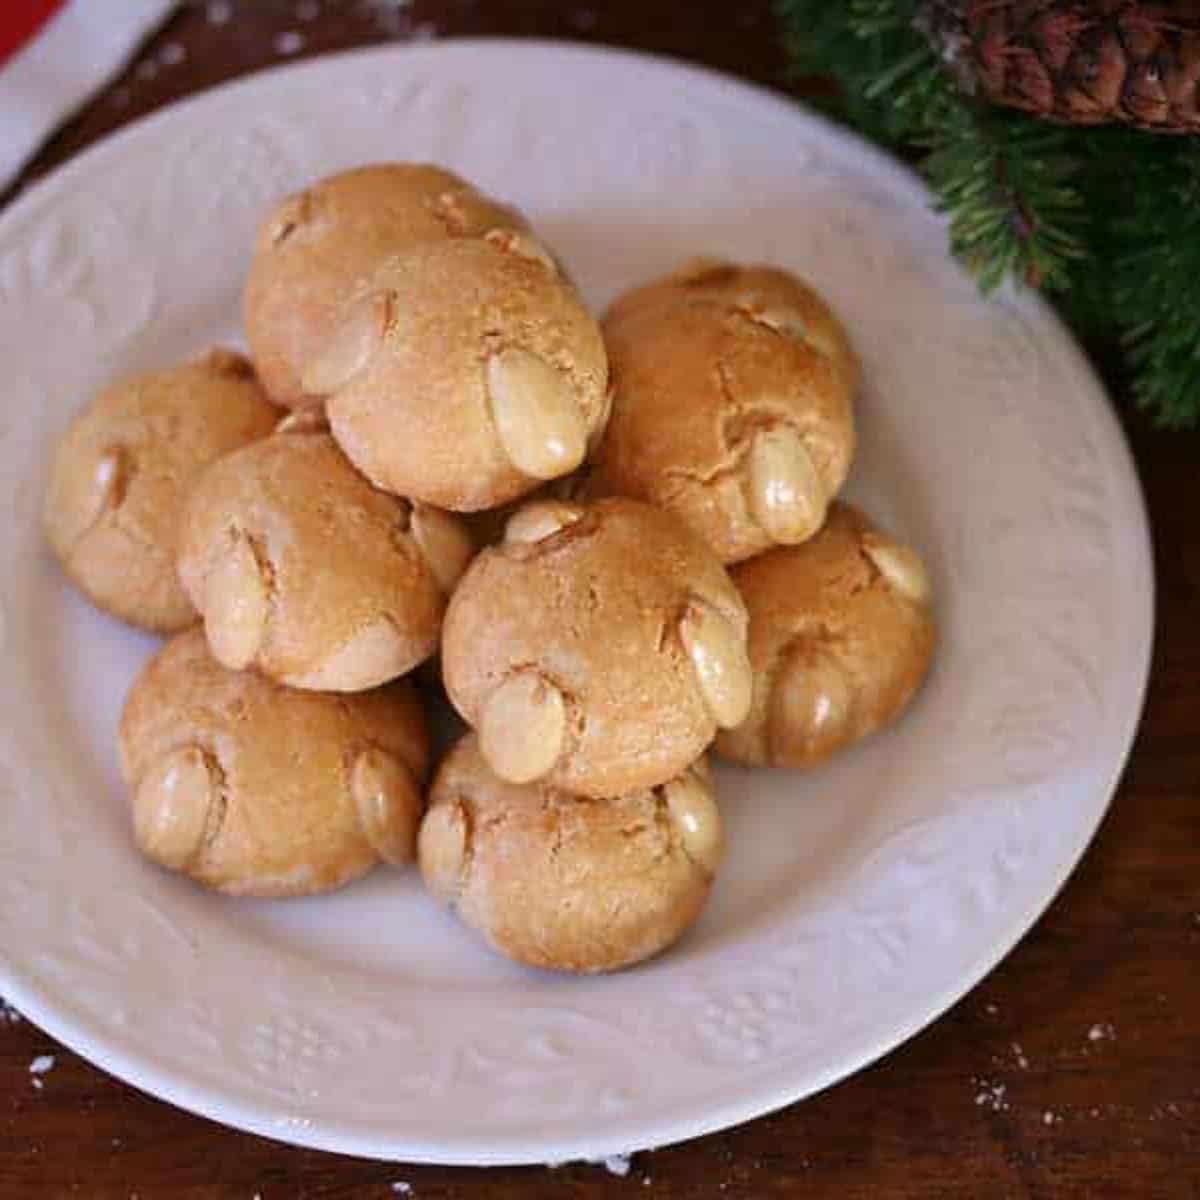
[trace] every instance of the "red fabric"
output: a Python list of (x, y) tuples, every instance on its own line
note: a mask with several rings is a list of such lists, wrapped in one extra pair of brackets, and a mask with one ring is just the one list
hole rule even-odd
[(0, 66), (34, 36), (47, 21), (65, 4), (66, 0), (0, 0)]

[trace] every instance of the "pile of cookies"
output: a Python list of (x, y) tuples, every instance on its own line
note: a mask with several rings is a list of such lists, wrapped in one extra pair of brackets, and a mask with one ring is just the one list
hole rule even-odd
[[(47, 536), (68, 577), (99, 607), (131, 624), (172, 637), (144, 668), (127, 698), (118, 741), (138, 846), (147, 857), (224, 893), (282, 897), (337, 889), (381, 863), (418, 863), (428, 890), (506, 955), (528, 965), (585, 972), (616, 970), (671, 945), (699, 915), (721, 862), (724, 835), (707, 750), (741, 764), (810, 768), (899, 716), (926, 674), (934, 643), (928, 578), (917, 555), (836, 498), (853, 460), (857, 362), (841, 325), (815, 291), (784, 271), (703, 260), (621, 296), (598, 325), (561, 264), (519, 213), (438, 167), (389, 163), (335, 175), (276, 205), (259, 229), (243, 300), (249, 358), (227, 350), (119, 382), (97, 396), (60, 439), (44, 511)], [(468, 726), (432, 774), (425, 706), (439, 685)]]

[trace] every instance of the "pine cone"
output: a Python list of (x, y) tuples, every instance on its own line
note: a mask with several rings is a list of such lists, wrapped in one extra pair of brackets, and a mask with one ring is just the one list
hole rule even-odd
[(1200, 132), (1200, 0), (1178, 0), (1174, 3), (1147, 3), (1125, 0), (926, 0), (919, 21), (945, 60), (992, 101), (1065, 123), (1084, 125), (1121, 122), (1161, 132)]

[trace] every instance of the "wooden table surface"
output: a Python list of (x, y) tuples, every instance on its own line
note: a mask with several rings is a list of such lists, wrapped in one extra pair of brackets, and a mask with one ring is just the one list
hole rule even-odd
[[(1199, 436), (1157, 434), (1128, 419), (1156, 540), (1159, 629), (1143, 725), (1111, 813), (1082, 865), (1044, 918), (996, 971), (942, 1019), (881, 1062), (821, 1095), (737, 1129), (634, 1158), (625, 1177), (597, 1165), (479, 1171), (381, 1164), (297, 1149), (228, 1130), (144, 1096), (72, 1055), (10, 1010), (0, 1010), (0, 1196), (273, 1200), (326, 1197), (508, 1198), (630, 1196), (759, 1198), (799, 1194), (856, 1197), (1200, 1197), (1200, 620)], [(218, 0), (183, 7), (119, 79), (43, 151), (17, 189), (134, 117), (233, 76), (281, 61), (381, 41), (469, 34), (538, 35), (636, 46), (696, 60), (777, 87), (784, 64), (768, 2), (749, 0), (695, 7), (663, 0), (557, 3), (552, 0)], [(54, 1054), (54, 1069), (40, 1078), (30, 1074), (33, 1058)]]

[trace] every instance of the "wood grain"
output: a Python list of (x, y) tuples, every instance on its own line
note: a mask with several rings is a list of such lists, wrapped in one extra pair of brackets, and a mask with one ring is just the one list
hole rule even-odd
[[(635, 1158), (623, 1178), (598, 1165), (476, 1171), (379, 1164), (301, 1150), (230, 1131), (146, 1097), (64, 1051), (29, 1023), (0, 1016), (0, 1196), (155, 1200), (393, 1198), (408, 1184), (418, 1199), (631, 1196), (761, 1198), (790, 1196), (1034, 1198), (1071, 1197), (1200, 1198), (1200, 608), (1200, 525), (1195, 518), (1200, 436), (1154, 433), (1129, 420), (1155, 535), (1159, 593), (1157, 642), (1145, 716), (1113, 809), (1091, 851), (1050, 911), (999, 969), (947, 1015), (883, 1061), (818, 1097), (735, 1130)], [(206, 86), (282, 60), (387, 40), (464, 34), (569, 37), (671, 53), (779, 87), (784, 66), (768, 3), (760, 0), (695, 7), (661, 0), (566, 4), (542, 0), (416, 0), (412, 3), (221, 0), (184, 7), (123, 76), (54, 139), (16, 186), (15, 191), (118, 126)], [(43, 1053), (56, 1056), (36, 1088), (29, 1063)]]

